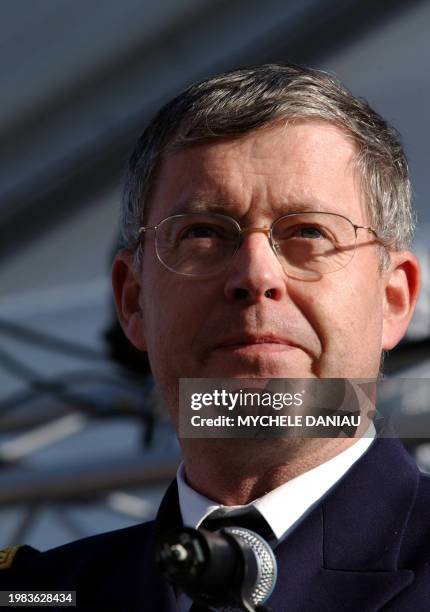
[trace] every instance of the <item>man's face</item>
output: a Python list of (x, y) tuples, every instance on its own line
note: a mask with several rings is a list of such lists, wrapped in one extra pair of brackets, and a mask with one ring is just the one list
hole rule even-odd
[[(144, 341), (159, 389), (169, 404), (175, 402), (178, 379), (182, 377), (212, 378), (216, 377), (265, 378), (308, 377), (372, 377), (377, 375), (383, 340), (383, 312), (384, 280), (380, 271), (377, 247), (367, 232), (359, 229), (356, 252), (347, 267), (310, 282), (288, 277), (273, 251), (265, 233), (246, 233), (239, 250), (226, 271), (208, 279), (195, 279), (179, 275), (164, 268), (156, 258), (153, 231), (145, 236), (139, 295)], [(266, 227), (282, 215), (307, 209), (338, 213), (359, 225), (369, 225), (358, 180), (354, 169), (355, 147), (339, 128), (327, 123), (302, 121), (286, 127), (272, 127), (251, 133), (240, 139), (196, 145), (169, 155), (162, 163), (151, 197), (147, 225), (155, 225), (169, 215), (198, 210), (220, 212), (237, 220), (242, 227)]]

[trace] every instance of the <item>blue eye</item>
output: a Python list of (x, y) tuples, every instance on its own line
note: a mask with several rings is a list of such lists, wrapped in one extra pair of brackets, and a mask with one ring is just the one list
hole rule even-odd
[(302, 227), (298, 228), (298, 232), (297, 233), (298, 237), (310, 239), (319, 239), (324, 237), (324, 234), (320, 228), (313, 226), (304, 226), (306, 227)]
[(300, 224), (296, 224), (292, 226), (285, 225), (277, 228), (276, 240), (287, 240), (294, 239), (298, 240), (302, 239), (312, 241), (327, 239), (328, 233), (322, 226), (316, 225)]

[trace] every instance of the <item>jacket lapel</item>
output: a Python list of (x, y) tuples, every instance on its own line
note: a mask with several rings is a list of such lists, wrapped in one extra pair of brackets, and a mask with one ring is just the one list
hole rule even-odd
[(158, 569), (154, 560), (155, 548), (159, 539), (165, 531), (176, 526), (180, 526), (182, 522), (180, 511), (176, 480), (174, 480), (167, 489), (158, 511), (152, 532), (152, 537), (145, 549), (145, 556), (142, 560), (142, 572), (141, 587), (142, 599), (135, 610), (145, 610), (145, 612), (176, 612), (176, 598), (173, 587), (166, 581)]
[(419, 477), (417, 467), (397, 440), (389, 439), (377, 439), (366, 454), (358, 461), (322, 502), (306, 518), (278, 548), (276, 552), (280, 571), (275, 592), (268, 603), (274, 610), (341, 611), (362, 612), (379, 610), (414, 580), (414, 572), (406, 569), (398, 569), (397, 562), (406, 524), (417, 493)]

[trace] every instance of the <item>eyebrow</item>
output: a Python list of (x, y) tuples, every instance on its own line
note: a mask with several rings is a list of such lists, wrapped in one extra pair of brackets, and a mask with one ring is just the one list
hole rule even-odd
[(222, 199), (218, 199), (214, 200), (210, 199), (199, 198), (194, 200), (189, 200), (180, 203), (175, 208), (174, 214), (188, 213), (213, 212), (227, 214), (229, 206), (235, 205), (231, 202), (228, 202)]
[[(191, 213), (215, 213), (229, 215), (234, 212), (231, 209), (235, 207), (235, 203), (231, 201), (227, 201), (222, 199), (210, 199), (201, 198), (184, 201), (178, 204), (172, 214)], [(316, 198), (306, 202), (298, 199), (287, 202), (278, 202), (271, 207), (281, 215), (299, 212), (329, 212), (342, 214), (342, 211), (337, 210), (323, 201)]]

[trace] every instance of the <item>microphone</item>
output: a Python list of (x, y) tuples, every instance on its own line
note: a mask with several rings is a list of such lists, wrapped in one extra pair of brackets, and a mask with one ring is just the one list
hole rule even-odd
[(176, 585), (198, 604), (224, 612), (233, 612), (238, 609), (248, 612), (263, 612), (268, 609), (261, 605), (269, 598), (275, 586), (277, 575), (277, 564), (272, 550), (267, 542), (255, 532), (241, 527), (224, 527), (215, 533), (202, 529), (184, 527), (170, 531), (157, 545), (155, 559), (161, 571), (168, 580)]

